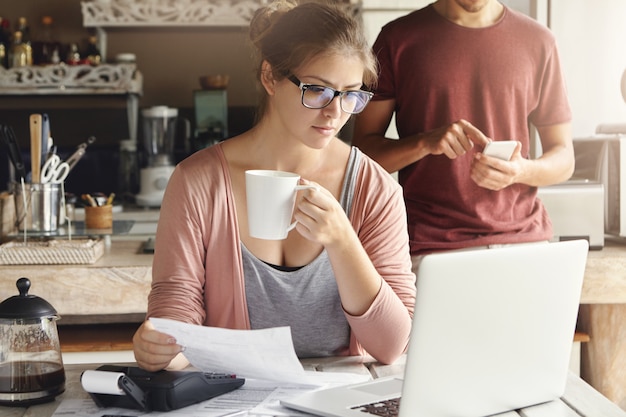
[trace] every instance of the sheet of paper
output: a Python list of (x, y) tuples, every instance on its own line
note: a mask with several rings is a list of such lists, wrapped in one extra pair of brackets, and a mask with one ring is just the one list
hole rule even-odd
[(247, 414), (247, 409), (215, 406), (216, 407), (205, 406), (206, 402), (196, 404), (180, 409), (167, 412), (145, 412), (137, 410), (111, 407), (107, 408), (98, 408), (96, 404), (91, 400), (87, 399), (64, 399), (55, 411), (52, 417), (144, 417), (142, 416), (159, 417), (231, 417)]
[(193, 366), (205, 372), (214, 372), (233, 373), (240, 377), (308, 384), (305, 372), (297, 357), (293, 347), (290, 329), (286, 327), (280, 327), (257, 330), (236, 330), (194, 325), (168, 319), (150, 318), (156, 329), (175, 338), (178, 344), (185, 348), (184, 354)]

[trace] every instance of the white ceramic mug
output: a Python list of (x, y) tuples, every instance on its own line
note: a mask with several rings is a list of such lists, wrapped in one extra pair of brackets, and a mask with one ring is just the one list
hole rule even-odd
[(246, 191), (249, 233), (252, 237), (269, 240), (281, 240), (286, 238), (289, 232), (295, 227), (297, 222), (292, 222), (293, 213), (297, 191), (317, 187), (309, 185), (298, 185), (300, 175), (288, 172), (271, 170), (249, 170), (245, 172), (246, 178)]

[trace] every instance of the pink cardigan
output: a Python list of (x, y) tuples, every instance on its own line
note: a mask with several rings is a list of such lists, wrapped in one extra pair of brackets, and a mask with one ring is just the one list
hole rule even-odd
[[(177, 166), (169, 182), (162, 204), (156, 238), (152, 287), (149, 299), (147, 317), (163, 317), (196, 324), (237, 329), (250, 329), (246, 301), (238, 225), (228, 166), (220, 144), (195, 153)], [(370, 355), (384, 363), (392, 363), (407, 348), (415, 300), (415, 276), (411, 271), (405, 207), (400, 186), (377, 164), (363, 154), (358, 171), (350, 220), (371, 260), (384, 280), (380, 292), (367, 312), (358, 317), (346, 314), (351, 330), (350, 355)]]

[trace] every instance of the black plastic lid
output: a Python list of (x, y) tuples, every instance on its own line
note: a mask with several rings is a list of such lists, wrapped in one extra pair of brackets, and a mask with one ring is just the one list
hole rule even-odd
[(0, 303), (0, 319), (15, 319), (17, 318), (30, 319), (43, 317), (56, 316), (57, 312), (49, 302), (37, 296), (28, 294), (31, 284), (30, 279), (22, 277), (17, 280), (16, 285), (20, 294), (6, 299)]

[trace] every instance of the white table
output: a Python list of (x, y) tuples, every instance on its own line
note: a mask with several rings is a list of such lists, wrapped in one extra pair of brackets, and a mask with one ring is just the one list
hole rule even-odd
[[(518, 416), (531, 417), (626, 417), (626, 412), (600, 394), (585, 382), (573, 374), (569, 374), (566, 391), (560, 400), (538, 405), (514, 412), (502, 414), (503, 417), (514, 417)], [(404, 365), (403, 357), (393, 365), (382, 365), (372, 360), (364, 359), (360, 357), (332, 357), (334, 358), (307, 359), (302, 361), (304, 369), (322, 372), (346, 372), (366, 374), (370, 374), (375, 378), (396, 375), (402, 373)], [(80, 399), (89, 398), (88, 394), (82, 389), (79, 378), (83, 370), (97, 368), (100, 364), (91, 365), (69, 365), (65, 366), (66, 374), (66, 392), (50, 403), (37, 405), (25, 408), (0, 407), (0, 415), (4, 417), (50, 417), (63, 399)]]
[[(58, 322), (59, 326), (75, 324), (117, 323), (126, 322), (139, 324), (143, 321), (147, 305), (147, 297), (150, 290), (153, 255), (142, 253), (143, 240), (114, 241), (107, 253), (93, 265), (0, 265), (0, 301), (17, 294), (15, 283), (19, 277), (25, 276), (31, 279), (32, 285), (30, 293), (43, 297), (55, 307), (63, 319)], [(619, 404), (626, 410), (626, 383), (621, 371), (626, 360), (626, 326), (621, 325), (626, 318), (626, 240), (607, 239), (604, 250), (589, 252), (582, 293), (579, 330), (588, 334), (591, 339), (583, 344), (582, 354), (581, 375), (606, 397)], [(155, 214), (151, 212), (146, 220), (154, 221)]]

